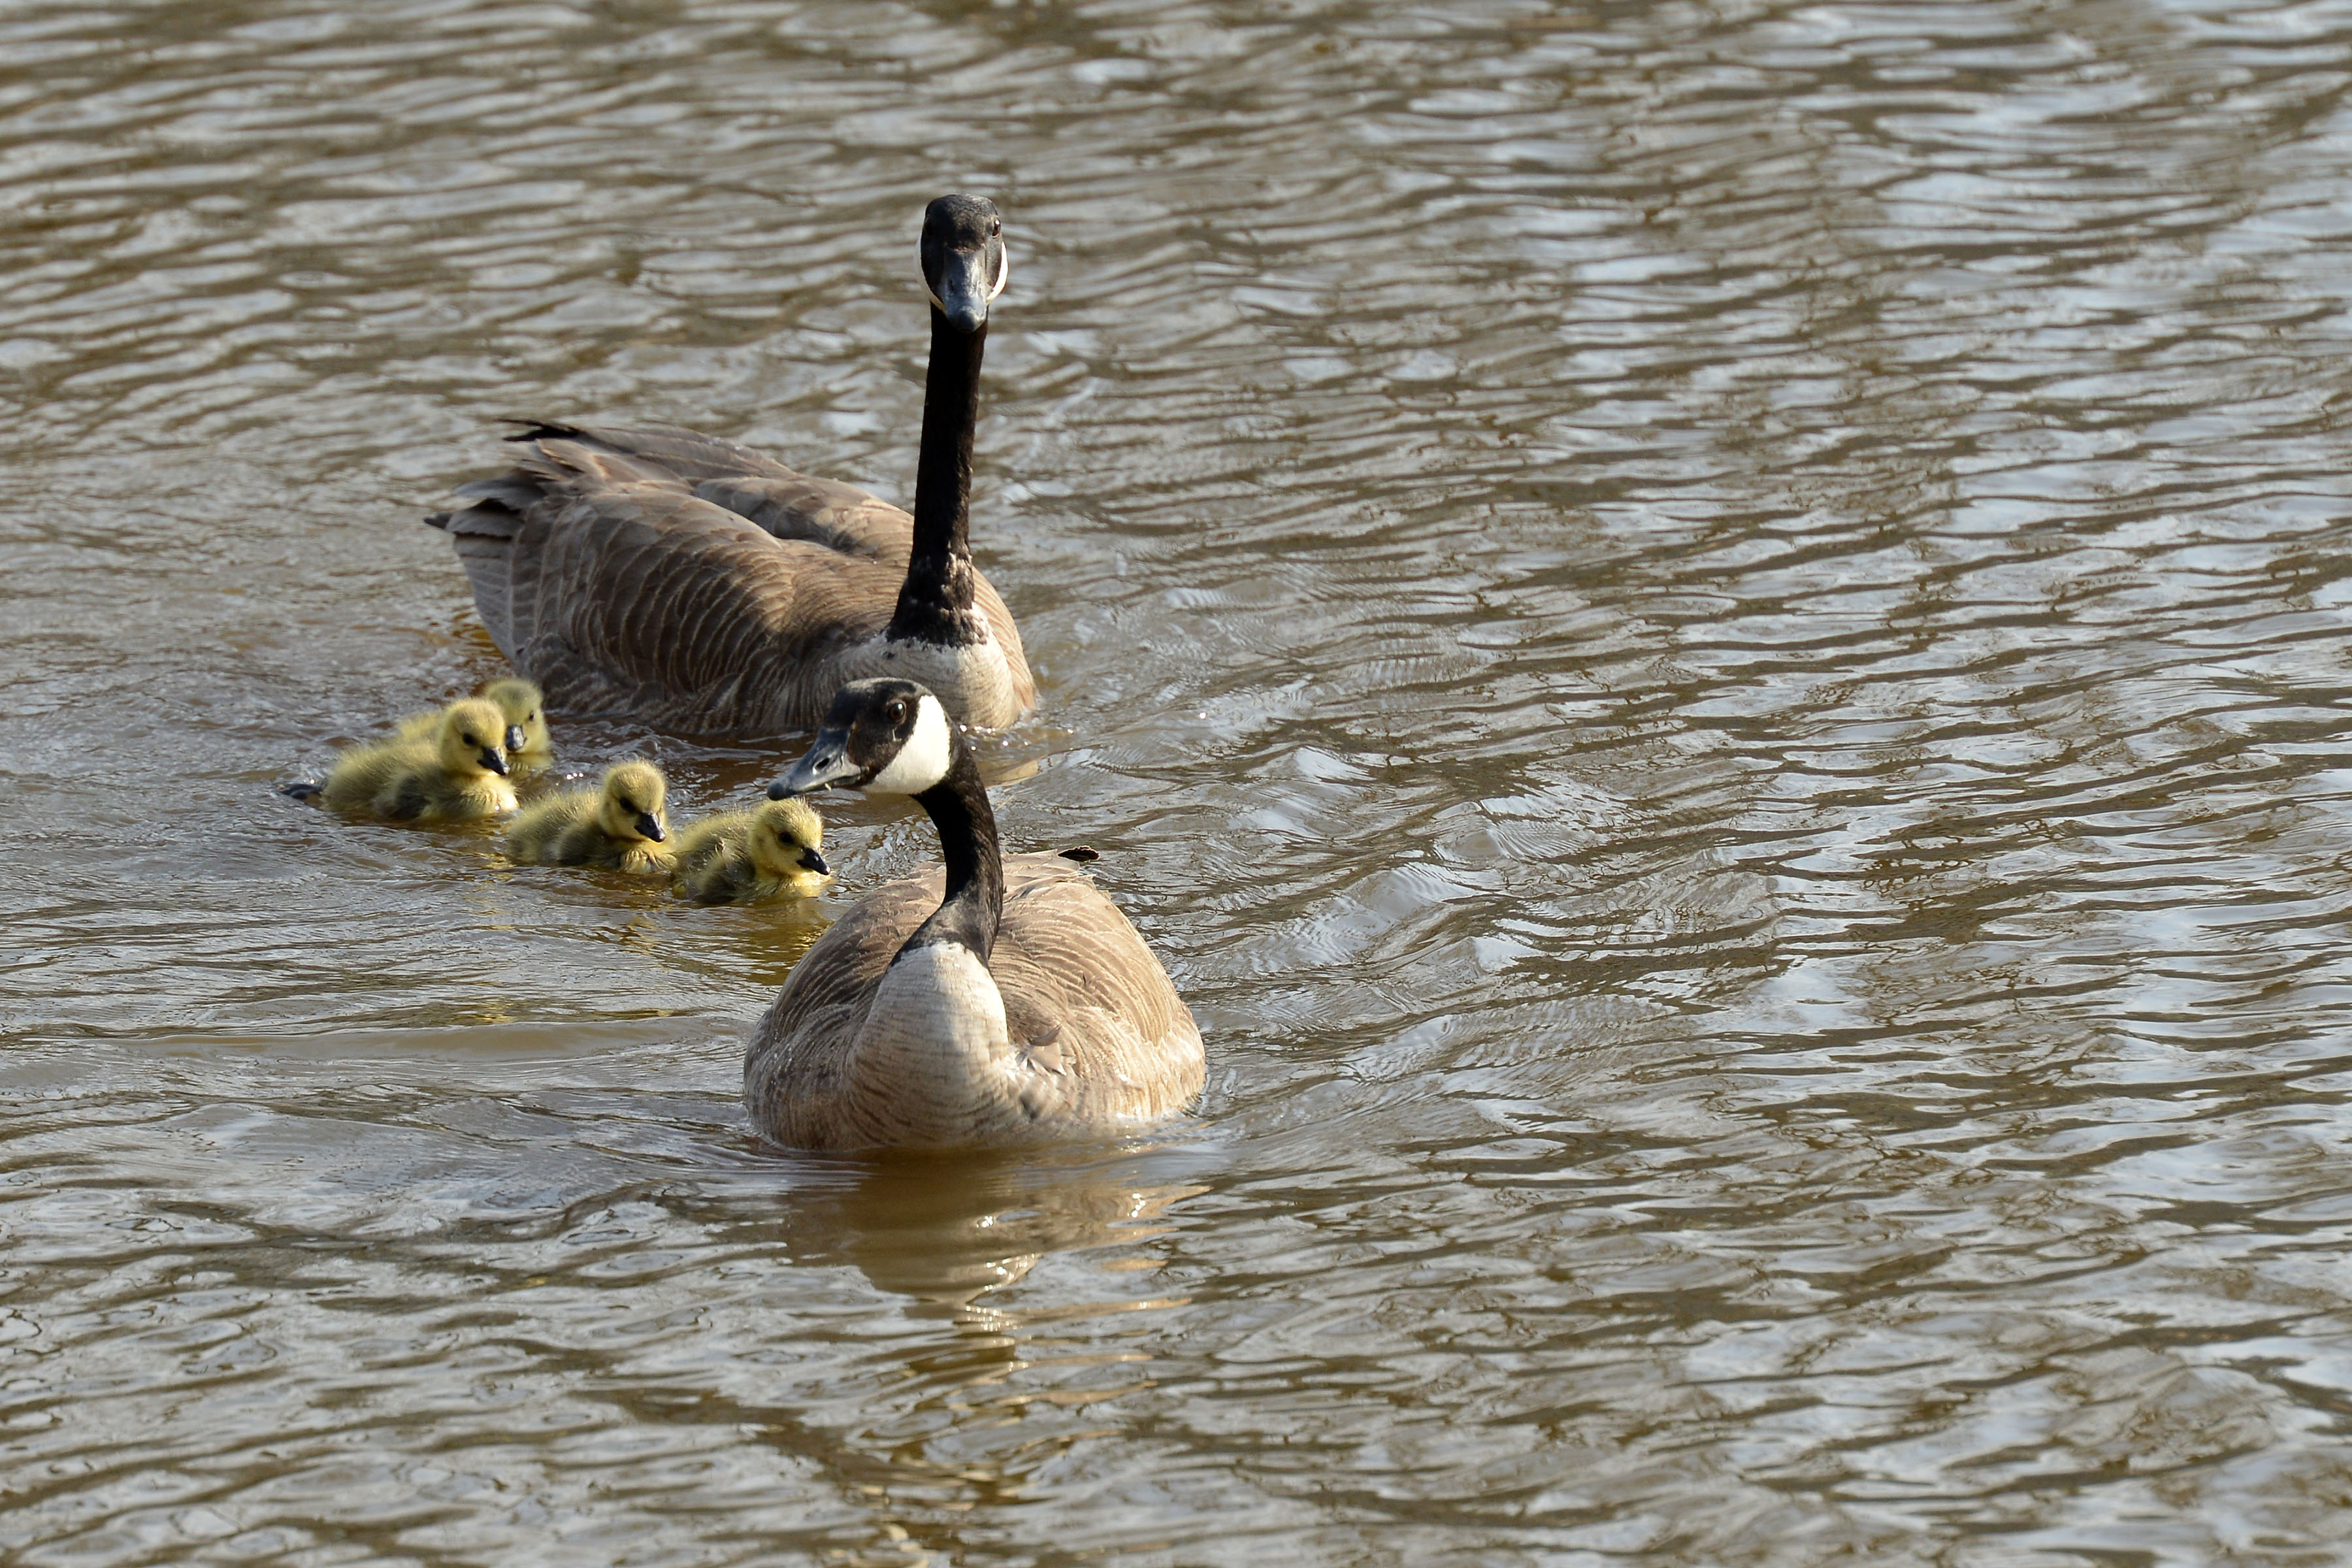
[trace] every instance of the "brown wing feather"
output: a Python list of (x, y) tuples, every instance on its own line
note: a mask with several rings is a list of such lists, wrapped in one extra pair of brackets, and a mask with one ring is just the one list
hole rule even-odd
[(882, 630), (896, 602), (899, 573), (803, 542), (776, 540), (738, 515), (698, 499), (678, 480), (647, 476), (636, 465), (562, 442), (546, 439), (522, 470), (540, 479), (543, 497), (525, 513), (509, 557), (508, 603), (513, 661), (541, 682), (556, 706), (578, 710), (621, 710), (667, 726), (710, 733), (773, 729), (782, 711), (815, 710), (832, 695), (821, 665), (828, 654)]
[(805, 540), (846, 553), (891, 562), (903, 573), (911, 547), (912, 514), (846, 483), (793, 475), (730, 477), (703, 481), (695, 488), (700, 497), (739, 513), (778, 538)]
[[(1024, 855), (1004, 860), (1005, 902), (990, 968), (1004, 998), (1010, 1034), (1041, 1070), (1050, 1073), (1070, 1110), (1090, 1121), (1162, 1115), (1181, 1109), (1199, 1095), (1204, 1077), (1202, 1040), (1194, 1021), (1157, 961), (1125, 916), (1086, 876), (1055, 855)], [(844, 1072), (847, 1054), (892, 957), (943, 898), (944, 872), (887, 883), (835, 922), (803, 958), (755, 1032), (746, 1060), (746, 1100), (755, 1123), (772, 1136), (803, 1147), (891, 1142), (892, 1106), (856, 1095)]]
[[(523, 439), (528, 455), (512, 471), (460, 487), (469, 505), (428, 520), (451, 533), (488, 629), (516, 667), (541, 684), (558, 709), (618, 710), (685, 733), (761, 733), (815, 721), (842, 678), (825, 660), (887, 627), (904, 576), (912, 527), (908, 514), (852, 486), (809, 479), (748, 449), (682, 428), (535, 425)], [(976, 605), (1006, 658), (1016, 707), (1034, 704), (1034, 688), (1013, 617), (992, 584), (975, 573)]]
[(626, 458), (693, 486), (710, 479), (740, 476), (761, 476), (791, 479), (798, 477), (789, 468), (751, 449), (682, 427), (658, 424), (632, 426), (612, 426), (529, 421), (523, 433), (511, 438), (525, 445), (546, 439), (563, 440), (586, 448)]

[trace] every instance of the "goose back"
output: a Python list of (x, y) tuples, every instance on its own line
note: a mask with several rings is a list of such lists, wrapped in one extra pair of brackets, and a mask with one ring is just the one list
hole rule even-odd
[(929, 1132), (945, 1121), (958, 1123), (961, 1142), (998, 1144), (1143, 1122), (1180, 1110), (1200, 1093), (1205, 1075), (1202, 1038), (1192, 1016), (1139, 933), (1091, 879), (1057, 855), (1022, 855), (1003, 859), (1004, 901), (987, 969), (1003, 998), (1006, 1037), (992, 1091), (969, 1103), (927, 1104), (926, 1092), (956, 1093), (959, 1087), (861, 1071), (856, 1046), (895, 955), (940, 904), (946, 878), (940, 869), (882, 887), (835, 923), (802, 960), (756, 1030), (746, 1060), (746, 1101), (756, 1125), (777, 1141), (800, 1147), (848, 1148), (935, 1142)]
[(757, 735), (813, 724), (840, 684), (868, 674), (904, 673), (934, 688), (971, 722), (995, 728), (1011, 722), (1034, 702), (1034, 689), (1013, 618), (994, 589), (975, 573), (974, 604), (990, 640), (964, 648), (884, 642), (911, 552), (912, 516), (852, 486), (807, 478), (736, 445), (674, 427), (600, 427), (541, 424), (518, 437), (526, 456), (509, 472), (460, 489), (468, 506), (430, 520), (451, 533), (486, 626), (507, 657), (564, 710), (627, 713), (662, 728), (688, 733)]

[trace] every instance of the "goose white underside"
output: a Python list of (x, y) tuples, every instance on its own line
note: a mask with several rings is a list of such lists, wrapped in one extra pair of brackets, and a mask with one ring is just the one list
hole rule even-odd
[(860, 1079), (887, 1088), (908, 1116), (907, 1142), (948, 1146), (974, 1141), (975, 1135), (1004, 1121), (1020, 1091), (1003, 998), (992, 974), (973, 952), (960, 943), (945, 942), (908, 950), (892, 963), (880, 981), (853, 1050), (854, 1073)]

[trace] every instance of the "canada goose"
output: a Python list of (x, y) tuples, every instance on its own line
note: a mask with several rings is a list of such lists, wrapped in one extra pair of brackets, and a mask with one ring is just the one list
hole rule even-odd
[(612, 765), (596, 786), (559, 792), (536, 801), (518, 816), (508, 831), (507, 852), (516, 862), (558, 865), (592, 864), (638, 875), (669, 870), (672, 863), (664, 813), (667, 786), (663, 773), (653, 763), (633, 761)]
[(910, 681), (885, 678), (853, 682), (837, 695), (810, 751), (768, 793), (786, 798), (830, 785), (915, 796), (939, 830), (946, 871), (886, 885), (834, 923), (803, 958), (758, 1027), (747, 1052), (745, 1097), (754, 1123), (765, 1135), (790, 1145), (820, 1148), (1001, 1144), (1122, 1130), (1176, 1111), (1193, 1100), (1204, 1082), (1203, 1046), (1194, 1021), (1150, 950), (1118, 909), (1064, 858), (1045, 854), (1001, 858), (992, 810), (971, 753), (937, 697)]
[[(478, 695), (499, 707), (506, 719), (505, 747), (510, 767), (538, 769), (551, 763), (553, 754), (551, 737), (544, 717), (542, 694), (530, 681), (509, 678), (489, 682)], [(429, 739), (441, 716), (438, 710), (412, 716), (399, 726), (398, 738), (405, 742)]]
[(450, 533), (487, 628), (511, 662), (566, 710), (617, 711), (683, 733), (757, 735), (814, 725), (845, 679), (895, 674), (930, 685), (959, 721), (991, 729), (1012, 724), (1034, 703), (1034, 686), (1010, 612), (971, 562), (967, 502), (989, 306), (1009, 279), (1009, 259), (995, 206), (982, 198), (950, 194), (929, 205), (919, 250), (931, 305), (931, 343), (912, 515), (846, 484), (808, 478), (736, 445), (671, 426), (620, 427), (533, 422), (513, 437), (526, 454), (509, 472), (458, 487), (465, 506), (426, 520)]
[(815, 812), (801, 800), (766, 801), (754, 810), (726, 813), (701, 819), (680, 831), (675, 848), (679, 894), (701, 902), (750, 901), (787, 890), (795, 898), (814, 897), (829, 879), (829, 868), (821, 852), (823, 824)]
[(513, 809), (517, 805), (503, 746), (507, 720), (497, 706), (481, 699), (457, 700), (441, 711), (431, 732), (423, 739), (394, 739), (345, 752), (329, 775), (320, 796), (328, 807), (401, 820), (477, 818)]

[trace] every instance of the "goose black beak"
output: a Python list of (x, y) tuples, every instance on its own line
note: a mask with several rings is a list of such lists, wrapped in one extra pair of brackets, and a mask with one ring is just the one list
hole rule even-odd
[(652, 813), (641, 813), (636, 816), (635, 826), (640, 836), (651, 841), (658, 843), (666, 840), (667, 835), (663, 825)]
[(480, 756), (483, 766), (492, 773), (503, 776), (509, 775), (509, 769), (504, 755), (495, 747), (486, 747), (481, 750)]
[(951, 325), (969, 335), (985, 325), (992, 291), (988, 272), (988, 246), (971, 251), (947, 250), (942, 257), (937, 290), (932, 299)]
[(821, 853), (814, 847), (803, 847), (798, 858), (798, 863), (806, 869), (821, 876), (829, 874), (829, 867)]
[(505, 738), (506, 750), (510, 752), (520, 752), (524, 748), (527, 740), (523, 728), (519, 724), (511, 724), (507, 729)]
[(809, 752), (797, 762), (785, 775), (770, 785), (767, 794), (771, 800), (782, 800), (814, 792), (838, 783), (849, 782), (852, 787), (866, 777), (867, 770), (847, 758), (845, 732), (829, 728), (820, 733)]

